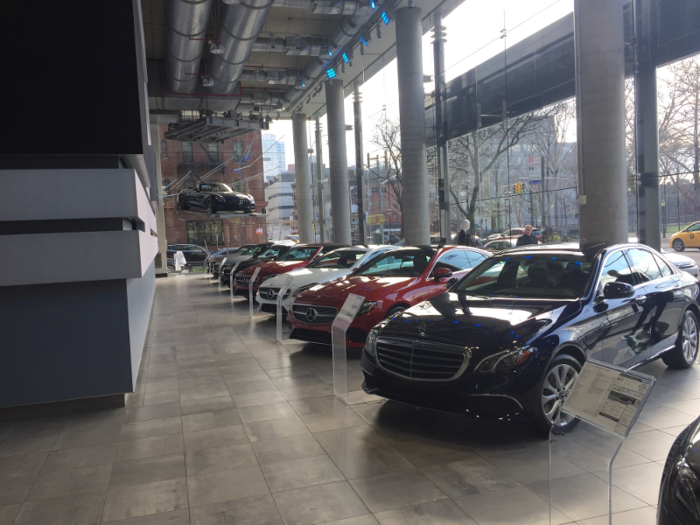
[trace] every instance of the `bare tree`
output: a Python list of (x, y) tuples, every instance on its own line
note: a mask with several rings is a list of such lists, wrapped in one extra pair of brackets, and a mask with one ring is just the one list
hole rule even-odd
[(370, 142), (385, 152), (385, 169), (383, 170), (369, 168), (371, 175), (378, 182), (380, 187), (379, 191), (380, 199), (382, 198), (381, 185), (386, 184), (390, 189), (394, 200), (399, 208), (401, 219), (401, 237), (404, 237), (404, 212), (401, 144), (400, 123), (395, 119), (387, 116), (385, 112), (382, 112), (380, 119), (375, 128)]
[(497, 219), (501, 205), (499, 198), (504, 192), (499, 189), (504, 185), (500, 183), (508, 171), (506, 154), (530, 134), (554, 111), (550, 107), (542, 111), (509, 119), (507, 132), (503, 124), (481, 129), (450, 141), (450, 165), (451, 173), (450, 190), (456, 210), (460, 218), (467, 217), (471, 223), (471, 234), (475, 233), (475, 215), (484, 183), (495, 186), (495, 191), (491, 192), (495, 200), (488, 202), (491, 210), (495, 204), (496, 213), (491, 213), (491, 229), (497, 229)]

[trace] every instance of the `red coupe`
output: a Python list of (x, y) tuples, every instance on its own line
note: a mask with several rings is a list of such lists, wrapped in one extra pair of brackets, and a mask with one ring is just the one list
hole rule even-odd
[(349, 347), (362, 347), (371, 328), (380, 321), (416, 304), (429, 299), (445, 291), (448, 281), (454, 278), (460, 278), (472, 268), (489, 257), (490, 253), (480, 249), (458, 246), (447, 246), (442, 248), (424, 247), (407, 247), (389, 251), (372, 260), (344, 278), (317, 285), (299, 294), (296, 298), (287, 318), (292, 330), (289, 338), (325, 344), (331, 344), (331, 326), (339, 310), (350, 293), (364, 297), (364, 301), (347, 333), (347, 343)]
[(301, 244), (295, 246), (278, 259), (260, 265), (256, 265), (236, 273), (235, 280), (232, 284), (234, 287), (234, 295), (236, 295), (248, 297), (250, 280), (256, 269), (260, 267), (260, 271), (253, 284), (253, 290), (255, 295), (261, 283), (275, 276), (286, 273), (295, 269), (305, 267), (318, 257), (338, 248), (347, 246), (343, 244), (335, 244), (325, 243), (323, 244)]

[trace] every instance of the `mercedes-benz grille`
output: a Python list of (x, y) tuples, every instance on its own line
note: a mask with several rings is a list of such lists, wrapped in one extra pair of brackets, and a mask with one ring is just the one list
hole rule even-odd
[[(279, 292), (281, 288), (260, 288), (258, 293), (261, 298), (269, 300), (276, 300)], [(288, 298), (291, 290), (287, 290), (284, 296), (284, 299)]]
[(447, 381), (455, 379), (463, 373), (469, 363), (472, 353), (466, 348), (438, 343), (394, 338), (378, 338), (376, 345), (376, 354), (379, 365), (387, 372), (413, 380), (424, 381)]
[(338, 312), (337, 308), (325, 306), (305, 305), (299, 305), (295, 304), (293, 307), (293, 313), (295, 318), (304, 323), (314, 325), (332, 324)]

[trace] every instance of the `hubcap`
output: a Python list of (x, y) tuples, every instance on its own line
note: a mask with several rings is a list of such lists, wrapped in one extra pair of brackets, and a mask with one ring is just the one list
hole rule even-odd
[(683, 334), (682, 347), (683, 355), (687, 363), (692, 363), (695, 359), (698, 348), (698, 328), (695, 319), (688, 315), (683, 325)]
[(570, 423), (573, 419), (571, 415), (566, 415), (557, 420), (564, 403), (574, 384), (578, 376), (578, 371), (570, 365), (566, 364), (559, 364), (553, 368), (547, 373), (542, 390), (541, 401), (544, 415), (553, 425), (556, 424), (560, 427), (564, 427)]

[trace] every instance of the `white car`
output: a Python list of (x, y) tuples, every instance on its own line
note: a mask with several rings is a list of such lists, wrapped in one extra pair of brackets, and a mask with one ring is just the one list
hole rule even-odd
[(667, 259), (679, 269), (697, 277), (699, 273), (698, 267), (694, 260), (689, 257), (675, 253), (671, 252), (667, 252), (665, 249), (661, 248), (661, 253), (663, 253)]
[(294, 297), (303, 291), (315, 285), (348, 275), (357, 268), (382, 253), (397, 247), (381, 245), (370, 247), (357, 246), (337, 249), (323, 256), (306, 267), (282, 274), (265, 281), (258, 291), (256, 297), (256, 301), (261, 304), (263, 312), (276, 313), (277, 295), (289, 276), (294, 277), (282, 302), (283, 308), (287, 309), (291, 308)]

